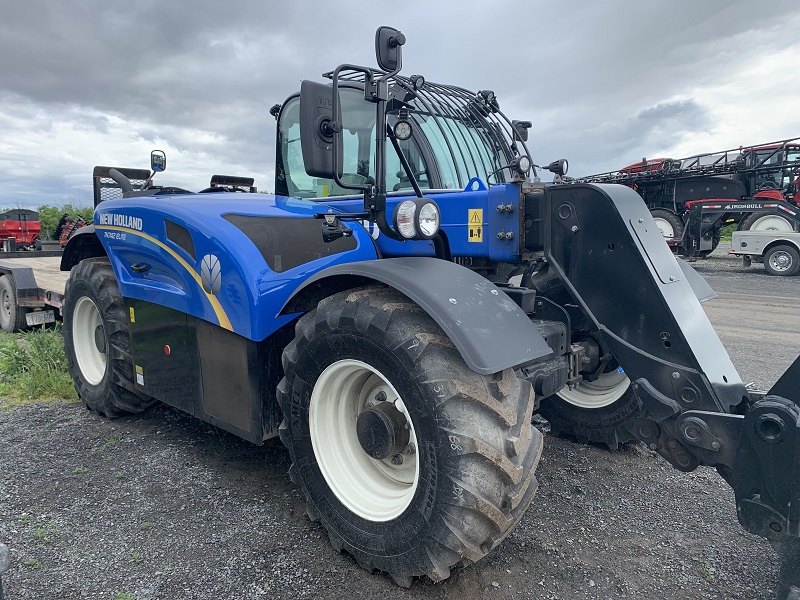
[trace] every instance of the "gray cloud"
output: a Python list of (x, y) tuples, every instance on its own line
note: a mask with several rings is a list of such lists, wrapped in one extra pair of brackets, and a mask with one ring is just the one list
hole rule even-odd
[[(472, 0), (443, 4), (412, 0), (397, 5), (351, 0), (331, 4), (309, 0), (281, 3), (246, 0), (229, 4), (213, 1), (112, 3), (96, 0), (69, 4), (32, 0), (5, 6), (0, 31), (0, 205), (45, 201), (52, 203), (89, 193), (91, 168), (96, 164), (146, 166), (148, 150), (156, 146), (168, 149), (170, 170), (161, 176), (170, 183), (196, 189), (205, 185), (211, 172), (254, 176), (260, 189), (272, 189), (275, 124), (267, 109), (297, 90), (301, 79), (320, 79), (320, 74), (343, 62), (373, 64), (373, 35), (376, 26), (389, 23), (402, 29), (409, 39), (404, 51), (404, 72), (473, 89), (493, 88), (509, 116), (534, 120), (531, 146), (538, 163), (566, 155), (582, 174), (613, 169), (648, 155), (670, 154), (702, 132), (702, 143), (739, 144), (725, 131), (735, 107), (741, 114), (755, 99), (722, 94), (717, 87), (727, 86), (738, 94), (755, 80), (747, 69), (786, 49), (800, 51), (794, 35), (800, 26), (795, 0), (775, 0), (754, 19), (752, 2), (712, 0), (696, 3), (632, 3), (622, 0), (522, 4), (501, 0), (490, 5)], [(780, 137), (800, 134), (800, 120), (788, 105), (780, 114), (754, 115), (738, 131)]]

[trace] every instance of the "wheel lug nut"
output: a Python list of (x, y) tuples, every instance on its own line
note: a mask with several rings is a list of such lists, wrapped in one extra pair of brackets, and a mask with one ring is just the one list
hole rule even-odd
[(414, 455), (416, 452), (416, 448), (414, 444), (410, 442), (404, 451), (404, 452), (409, 455)]
[(403, 462), (403, 457), (399, 454), (397, 454), (392, 457), (391, 462), (394, 465), (401, 465)]
[(374, 398), (375, 402), (382, 402), (386, 401), (387, 397), (385, 392), (384, 391), (380, 391)]

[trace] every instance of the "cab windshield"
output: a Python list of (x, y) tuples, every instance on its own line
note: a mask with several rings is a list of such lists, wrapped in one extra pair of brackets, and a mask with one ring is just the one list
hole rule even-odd
[[(412, 123), (412, 137), (398, 143), (421, 189), (464, 189), (472, 178), (478, 178), (487, 183), (501, 183), (505, 181), (505, 172), (502, 168), (513, 160), (513, 152), (506, 142), (499, 121), (475, 105), (474, 95), (457, 88), (429, 84), (407, 103), (411, 108), (406, 118)], [(356, 194), (356, 190), (341, 188), (330, 179), (308, 176), (304, 167), (300, 137), (299, 97), (293, 97), (283, 106), (278, 127), (278, 154), (276, 174), (276, 193), (301, 198), (323, 198)], [(364, 100), (363, 90), (355, 87), (339, 87), (343, 127), (343, 173), (340, 181), (350, 184), (373, 184), (375, 175), (375, 105)], [(386, 159), (386, 188), (389, 193), (414, 189), (392, 145), (387, 140)], [(398, 114), (390, 112), (387, 117), (390, 128), (397, 122)]]
[[(340, 88), (343, 132), (343, 170), (340, 181), (350, 184), (375, 183), (375, 105), (364, 101), (363, 91), (351, 88)], [(356, 190), (342, 188), (330, 179), (309, 176), (305, 170), (300, 139), (299, 98), (292, 98), (286, 105), (282, 113), (278, 129), (279, 156), (282, 160), (282, 174), (285, 180), (285, 193), (290, 196), (302, 198), (322, 198), (355, 194)], [(408, 162), (421, 188), (430, 188), (430, 177), (428, 165), (414, 137), (398, 143)], [(413, 188), (394, 149), (387, 143), (387, 178), (386, 183), (388, 191), (399, 191)], [(398, 118), (389, 115), (389, 125), (393, 126)], [(279, 167), (278, 179), (280, 188), (281, 171)]]
[(800, 160), (800, 147), (792, 145), (786, 147), (784, 151), (778, 152), (772, 149), (764, 150), (759, 150), (754, 153), (754, 160), (756, 165), (767, 167), (774, 164), (777, 167), (782, 164), (791, 163), (795, 165), (795, 169), (789, 168), (777, 169), (774, 171), (767, 170), (756, 173), (755, 180), (755, 185), (757, 190), (766, 187), (773, 187), (784, 190), (792, 190), (794, 181), (798, 176), (796, 170), (796, 166)]

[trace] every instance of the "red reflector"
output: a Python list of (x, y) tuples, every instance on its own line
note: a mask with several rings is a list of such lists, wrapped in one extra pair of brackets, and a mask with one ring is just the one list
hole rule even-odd
[(171, 352), (170, 346), (169, 345), (165, 345), (164, 347), (164, 351), (165, 355), (169, 356)]

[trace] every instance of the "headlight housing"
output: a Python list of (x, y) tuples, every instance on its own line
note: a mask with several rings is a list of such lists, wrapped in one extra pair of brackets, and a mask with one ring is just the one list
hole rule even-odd
[(396, 207), (394, 213), (394, 228), (404, 240), (430, 240), (438, 233), (441, 220), (439, 206), (433, 201), (426, 198), (418, 198), (401, 201)]

